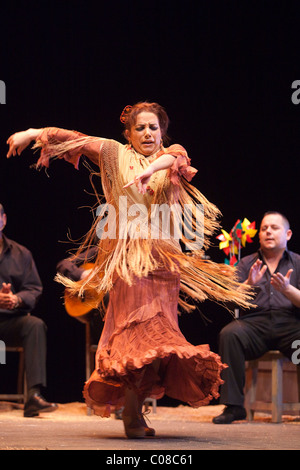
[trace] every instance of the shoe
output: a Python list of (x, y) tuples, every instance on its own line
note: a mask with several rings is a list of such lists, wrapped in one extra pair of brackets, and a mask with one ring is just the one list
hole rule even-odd
[(145, 434), (146, 437), (150, 437), (155, 436), (155, 430), (154, 428), (150, 428), (147, 424), (144, 418), (144, 413), (142, 413), (141, 418), (140, 420), (142, 425), (144, 426)]
[(151, 437), (155, 436), (155, 429), (153, 428), (151, 428), (146, 425), (145, 427), (144, 425), (145, 435), (147, 437)]
[(24, 417), (33, 417), (38, 416), (40, 412), (51, 412), (55, 411), (58, 407), (57, 404), (47, 402), (40, 394), (36, 393), (26, 402), (26, 403), (24, 407)]
[(123, 410), (122, 417), (124, 425), (126, 436), (129, 438), (142, 438), (155, 435), (155, 430), (148, 427), (143, 415), (142, 410), (143, 405), (145, 396), (138, 396), (136, 392), (129, 388), (125, 390), (125, 406)]
[(246, 419), (247, 414), (245, 408), (240, 406), (233, 405), (230, 405), (226, 406), (221, 414), (213, 418), (213, 423), (218, 424), (229, 424), (236, 420), (242, 420)]
[(124, 416), (124, 414), (123, 413), (122, 417), (126, 434), (128, 438), (136, 438), (151, 437), (155, 436), (155, 429), (148, 426), (144, 418), (143, 414), (141, 414), (138, 418), (134, 418), (131, 416)]
[(127, 437), (133, 439), (139, 438), (143, 438), (147, 435), (146, 434), (145, 428), (141, 422), (141, 421), (132, 418), (132, 416), (127, 416), (123, 413), (122, 417), (124, 425), (125, 433)]

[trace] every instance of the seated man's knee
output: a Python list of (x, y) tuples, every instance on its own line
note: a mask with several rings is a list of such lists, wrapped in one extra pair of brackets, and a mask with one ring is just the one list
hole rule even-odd
[(42, 319), (35, 316), (29, 315), (28, 315), (24, 318), (26, 318), (26, 324), (27, 322), (26, 329), (28, 333), (30, 331), (33, 332), (45, 334), (47, 330), (47, 327), (45, 323)]
[(232, 322), (225, 326), (221, 331), (219, 335), (219, 344), (220, 352), (222, 353), (229, 348), (230, 349), (234, 348), (236, 346), (240, 346), (241, 342), (242, 329), (239, 321), (232, 321)]
[(233, 338), (234, 337), (239, 335), (240, 329), (240, 322), (236, 321), (232, 321), (232, 322), (226, 325), (221, 331), (219, 335), (220, 336), (220, 340), (228, 340)]

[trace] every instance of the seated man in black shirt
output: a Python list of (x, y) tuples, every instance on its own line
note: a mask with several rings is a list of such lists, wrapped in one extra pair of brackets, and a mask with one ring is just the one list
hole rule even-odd
[(220, 354), (222, 359), (229, 367), (223, 371), (222, 377), (225, 382), (221, 387), (220, 403), (227, 405), (221, 414), (213, 419), (214, 424), (228, 424), (235, 420), (246, 419), (243, 389), (245, 381), (245, 361), (258, 358), (269, 350), (279, 350), (290, 359), (294, 351), (292, 347), (293, 342), (300, 339), (300, 255), (287, 250), (287, 243), (292, 235), (288, 220), (281, 214), (277, 212), (267, 212), (262, 219), (259, 233), (260, 249), (257, 253), (245, 257), (238, 263), (238, 273), (240, 281), (248, 284), (254, 287), (255, 295), (253, 300), (254, 308), (247, 312), (241, 312), (239, 320), (235, 320), (223, 328), (220, 334)]
[(57, 404), (47, 402), (41, 395), (41, 387), (46, 386), (46, 325), (41, 319), (30, 315), (42, 292), (42, 284), (31, 253), (28, 249), (9, 239), (2, 233), (7, 220), (2, 204), (0, 204), (0, 339), (8, 346), (23, 346), (25, 357), (25, 369), (27, 385), (27, 400), (24, 407), (24, 417), (31, 417), (36, 416), (41, 412), (55, 411)]

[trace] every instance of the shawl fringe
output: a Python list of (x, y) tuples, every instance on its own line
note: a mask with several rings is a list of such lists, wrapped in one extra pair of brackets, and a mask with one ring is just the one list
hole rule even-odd
[[(117, 275), (129, 285), (133, 284), (134, 278), (147, 276), (161, 266), (180, 273), (181, 285), (180, 304), (186, 312), (195, 309), (190, 300), (203, 302), (206, 298), (226, 306), (231, 302), (246, 309), (252, 306), (249, 302), (252, 297), (250, 288), (239, 283), (236, 277), (235, 268), (204, 259), (205, 250), (210, 246), (210, 238), (220, 227), (219, 220), (221, 213), (217, 207), (208, 201), (202, 193), (181, 176), (180, 180), (172, 183), (169, 172), (158, 172), (157, 178), (159, 179), (153, 198), (153, 204), (178, 204), (182, 210), (187, 204), (193, 209), (184, 221), (182, 242), (189, 246), (197, 228), (203, 234), (202, 247), (187, 254), (182, 251), (177, 240), (171, 239), (167, 240), (159, 239), (109, 238), (98, 240), (97, 244), (99, 248), (94, 270), (83, 280), (74, 282), (59, 274), (54, 278), (66, 287), (71, 295), (83, 296), (87, 290), (99, 305), (105, 293), (111, 289)], [(108, 140), (101, 147), (99, 164), (105, 200), (114, 206), (118, 220), (119, 210), (116, 200), (121, 195), (127, 196), (129, 205), (136, 202), (123, 189), (124, 183), (120, 177), (118, 155), (119, 143)], [(93, 142), (100, 138), (78, 136), (78, 139), (60, 142), (53, 138), (48, 139), (42, 134), (33, 148), (41, 148), (41, 155), (36, 166), (48, 166), (52, 158), (64, 158), (76, 167), (85, 145)], [(97, 241), (97, 226), (104, 216), (103, 212), (95, 220), (74, 258)], [(203, 211), (203, 219), (197, 220), (197, 207)], [(172, 217), (173, 225), (176, 226), (176, 217)], [(184, 168), (182, 160), (177, 165)], [(189, 158), (185, 166), (189, 168)]]

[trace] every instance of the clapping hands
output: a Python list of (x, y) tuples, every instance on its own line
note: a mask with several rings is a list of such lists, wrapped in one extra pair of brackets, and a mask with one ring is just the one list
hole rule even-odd
[[(262, 260), (258, 259), (253, 265), (250, 270), (249, 275), (247, 281), (248, 284), (253, 286), (258, 285), (261, 281), (265, 273), (268, 268), (266, 264), (263, 264)], [(273, 287), (281, 293), (285, 293), (289, 287), (290, 283), (290, 279), (293, 269), (289, 269), (285, 276), (279, 272), (273, 273), (271, 277), (271, 283)]]

